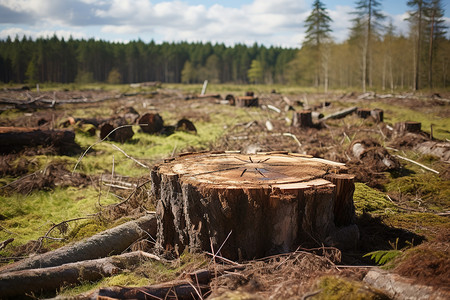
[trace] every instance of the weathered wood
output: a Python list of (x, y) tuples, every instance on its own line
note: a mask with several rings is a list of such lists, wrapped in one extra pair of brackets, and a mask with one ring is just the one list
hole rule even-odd
[(145, 114), (139, 118), (138, 123), (143, 131), (147, 133), (152, 134), (158, 133), (163, 129), (164, 123), (164, 122), (161, 116), (157, 113), (147, 113)]
[(303, 110), (305, 111), (296, 112), (295, 111), (293, 115), (293, 119), (292, 123), (294, 127), (306, 128), (310, 128), (313, 127), (312, 116), (312, 112), (309, 110)]
[(54, 291), (64, 285), (70, 284), (74, 284), (85, 281), (96, 281), (106, 277), (112, 276), (117, 274), (121, 271), (146, 259), (160, 260), (157, 256), (140, 251), (127, 253), (117, 256), (71, 263), (53, 267), (48, 267), (9, 272), (0, 274), (0, 297), (4, 298), (22, 296), (31, 293), (50, 291)]
[(350, 107), (352, 108), (345, 109), (337, 112), (330, 115), (326, 116), (320, 120), (321, 122), (325, 121), (329, 119), (339, 119), (345, 117), (350, 114), (354, 113), (357, 109), (357, 107)]
[(371, 110), (366, 108), (358, 108), (356, 111), (357, 115), (361, 118), (366, 119), (370, 116), (371, 112)]
[(394, 126), (394, 130), (397, 134), (401, 135), (406, 133), (409, 132), (413, 133), (417, 133), (421, 132), (421, 122), (407, 121), (405, 122), (400, 122), (395, 124)]
[[(346, 214), (341, 223), (351, 222), (352, 218), (348, 213), (352, 211), (348, 202), (352, 200), (352, 185), (349, 177), (343, 177), (338, 191), (336, 185), (326, 178), (326, 174), (346, 172), (343, 164), (314, 158), (295, 155), (266, 153), (249, 156), (225, 153), (201, 153), (185, 155), (158, 165), (152, 171), (152, 192), (157, 200), (157, 214), (158, 226), (157, 245), (164, 249), (178, 249), (179, 254), (187, 247), (190, 251), (211, 250), (211, 240), (215, 250), (221, 247), (222, 256), (233, 259), (261, 257), (267, 255), (295, 249), (299, 242), (322, 241), (335, 230), (335, 211), (342, 211)], [(345, 208), (334, 208), (336, 205), (345, 205)], [(339, 183), (340, 177), (336, 176), (333, 180)]]
[(365, 167), (378, 172), (392, 170), (398, 168), (400, 165), (398, 161), (394, 156), (390, 155), (388, 151), (379, 144), (372, 140), (369, 139), (365, 140), (356, 140), (349, 146), (353, 156), (367, 166)]
[(372, 118), (378, 123), (383, 122), (384, 120), (384, 111), (380, 109), (372, 109), (370, 113)]
[(242, 97), (238, 97), (235, 99), (235, 103), (237, 107), (258, 107), (259, 105), (259, 103), (258, 98), (256, 98), (252, 96), (244, 96)]
[(331, 181), (336, 187), (336, 195), (334, 209), (334, 221), (336, 226), (346, 226), (354, 223), (355, 212), (355, 208), (353, 200), (353, 194), (355, 189), (354, 180), (354, 176), (349, 174), (328, 174), (325, 178)]
[(75, 133), (70, 130), (43, 130), (36, 128), (12, 127), (0, 127), (0, 153), (9, 153), (19, 151), (25, 148), (40, 146), (52, 146), (61, 152), (70, 152), (80, 147), (75, 142)]
[(450, 299), (450, 291), (444, 288), (442, 289), (417, 283), (414, 279), (401, 276), (397, 274), (389, 273), (388, 271), (377, 268), (372, 268), (366, 275), (363, 281), (382, 291), (394, 299), (402, 300), (413, 299), (434, 299), (439, 300)]
[(144, 287), (122, 287), (116, 286), (114, 287), (102, 288), (86, 297), (88, 299), (105, 299), (140, 299), (144, 300), (153, 299), (169, 299), (167, 300), (176, 299), (185, 300), (202, 299), (206, 298), (206, 294), (210, 292), (210, 287), (207, 285), (197, 284), (184, 280), (180, 280), (176, 281), (161, 284)]
[(73, 244), (67, 245), (50, 252), (33, 256), (18, 262), (0, 268), (0, 274), (8, 272), (30, 269), (50, 267), (57, 266), (68, 263), (105, 257), (112, 254), (119, 254), (128, 248), (134, 242), (139, 239), (148, 237), (148, 234), (156, 236), (156, 220), (155, 215), (151, 214), (134, 221), (131, 221), (111, 229), (104, 231), (86, 239)]

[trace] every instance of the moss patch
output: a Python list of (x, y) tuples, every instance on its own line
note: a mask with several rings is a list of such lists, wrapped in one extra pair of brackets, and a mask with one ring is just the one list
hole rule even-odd
[(328, 276), (321, 278), (318, 284), (318, 289), (321, 289), (320, 293), (310, 299), (322, 299), (326, 300), (341, 299), (355, 300), (370, 299), (390, 299), (386, 295), (360, 282), (352, 281), (344, 278), (332, 276)]
[(355, 183), (354, 201), (357, 214), (361, 214), (364, 212), (375, 214), (384, 214), (390, 212), (396, 212), (397, 208), (389, 201), (383, 193), (374, 189), (369, 187), (362, 183)]

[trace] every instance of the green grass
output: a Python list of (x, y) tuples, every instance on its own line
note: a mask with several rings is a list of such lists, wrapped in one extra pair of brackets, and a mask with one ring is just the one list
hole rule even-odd
[(439, 105), (423, 111), (419, 106), (416, 111), (410, 108), (402, 106), (401, 104), (389, 103), (375, 101), (364, 103), (369, 108), (379, 108), (384, 110), (384, 122), (392, 124), (399, 122), (411, 121), (420, 122), (422, 130), (430, 134), (432, 123), (433, 125), (433, 135), (435, 138), (443, 140), (450, 139), (450, 118), (441, 117), (436, 114), (440, 109)]
[[(41, 190), (33, 192), (27, 195), (18, 194), (14, 194), (10, 196), (0, 196), (0, 206), (2, 210), (1, 214), (5, 217), (4, 220), (0, 221), (0, 225), (7, 230), (0, 230), (0, 240), (5, 240), (12, 237), (16, 240), (10, 245), (15, 246), (23, 245), (31, 240), (35, 240), (42, 236), (50, 229), (52, 225), (73, 218), (82, 217), (97, 212), (98, 193), (94, 188), (90, 187), (81, 189), (72, 187), (62, 188), (57, 188), (51, 191), (45, 191)], [(101, 199), (103, 205), (117, 202), (117, 200), (110, 195)], [(3, 249), (0, 254), (7, 256), (10, 254)], [(56, 229), (55, 233), (59, 232)]]

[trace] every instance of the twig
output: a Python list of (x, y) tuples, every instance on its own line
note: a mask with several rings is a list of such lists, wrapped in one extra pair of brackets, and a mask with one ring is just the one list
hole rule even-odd
[[(127, 127), (132, 127), (132, 125), (122, 125), (124, 126), (120, 126), (114, 129), (110, 132), (101, 140), (89, 146), (82, 154), (79, 158), (73, 169), (72, 173), (74, 173), (79, 164), (84, 157), (90, 149), (94, 147), (94, 146), (103, 142), (114, 132), (119, 129)], [(141, 125), (145, 125), (147, 124), (143, 124)], [(145, 167), (149, 168), (146, 166), (145, 166)]]
[(16, 233), (12, 232), (8, 230), (4, 227), (0, 225), (0, 229), (10, 234), (15, 235), (19, 235)]
[(123, 204), (131, 199), (131, 198), (137, 191), (137, 190), (143, 186), (151, 181), (152, 180), (146, 180), (145, 182), (141, 184), (136, 186), (136, 187), (130, 194), (127, 198), (119, 203), (112, 205), (115, 207), (116, 207)]
[(128, 158), (132, 160), (141, 166), (145, 168), (150, 169), (149, 167), (142, 163), (137, 160), (129, 155), (124, 151), (116, 145), (114, 144), (109, 144), (121, 152)]
[[(215, 259), (215, 257), (220, 251), (228, 239), (232, 233), (232, 230), (231, 230), (224, 241), (219, 248), (215, 254), (212, 258), (210, 263), (214, 261), (213, 260)], [(250, 160), (252, 159), (249, 156)]]
[(236, 266), (240, 266), (241, 264), (238, 263), (223, 257), (209, 252), (205, 252), (205, 254), (212, 256), (215, 258), (217, 258), (225, 262)]
[(294, 134), (288, 133), (283, 133), (283, 136), (287, 136), (292, 138), (296, 141), (300, 148), (301, 146), (302, 148), (302, 145), (298, 139)]
[(14, 238), (10, 238), (0, 243), (0, 250), (4, 249), (8, 244), (14, 241)]
[(305, 300), (314, 296), (320, 293), (321, 291), (322, 293), (322, 289), (312, 292), (310, 292), (306, 294), (302, 297), (302, 300)]
[(439, 172), (426, 166), (415, 161), (399, 155), (394, 155), (394, 156), (409, 162), (417, 165), (427, 170), (436, 174), (440, 174)]
[(85, 219), (89, 219), (91, 217), (80, 217), (78, 218), (77, 218), (66, 220), (52, 226), (45, 234), (45, 235), (38, 238), (39, 245), (38, 248), (39, 250), (42, 246), (42, 243), (45, 238), (50, 239), (56, 239), (48, 236), (50, 233), (52, 231), (57, 227), (61, 225), (69, 222), (81, 220)]

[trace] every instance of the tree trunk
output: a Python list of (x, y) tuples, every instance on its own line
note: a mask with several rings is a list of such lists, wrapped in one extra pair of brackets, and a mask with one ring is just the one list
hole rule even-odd
[(156, 166), (152, 171), (152, 192), (157, 200), (157, 214), (158, 228), (157, 245), (165, 249), (172, 249), (181, 253), (186, 247), (191, 251), (216, 251), (220, 248), (222, 256), (233, 259), (249, 259), (296, 249), (299, 243), (322, 242), (335, 230), (335, 212), (345, 212), (339, 219), (339, 225), (349, 225), (353, 220), (349, 208), (353, 186), (350, 182), (352, 175), (327, 177), (328, 173), (340, 174), (347, 171), (343, 164), (299, 155), (269, 153), (250, 156), (222, 153), (197, 153), (178, 157)]
[(350, 107), (352, 108), (345, 109), (324, 117), (324, 118), (321, 119), (321, 121), (325, 121), (329, 119), (339, 119), (344, 117), (355, 112), (357, 109), (357, 107)]
[(65, 264), (60, 266), (48, 267), (26, 270), (16, 271), (0, 274), (0, 298), (23, 296), (32, 292), (55, 291), (64, 285), (73, 284), (85, 281), (96, 281), (108, 276), (112, 276), (129, 267), (137, 264), (145, 258), (159, 259), (156, 256), (139, 251), (137, 251), (116, 256), (99, 259), (83, 261)]
[(75, 142), (75, 133), (70, 130), (43, 130), (36, 128), (12, 127), (0, 127), (0, 153), (4, 154), (19, 151), (26, 148), (41, 146), (53, 146), (60, 152), (70, 152), (80, 148)]
[(155, 215), (148, 215), (137, 220), (131, 221), (111, 229), (104, 231), (86, 239), (73, 244), (67, 245), (50, 252), (33, 256), (18, 262), (0, 268), (0, 274), (8, 272), (30, 269), (52, 267), (68, 263), (105, 257), (112, 254), (120, 254), (125, 250), (134, 242), (142, 238), (147, 238), (149, 234), (156, 237), (156, 220)]

